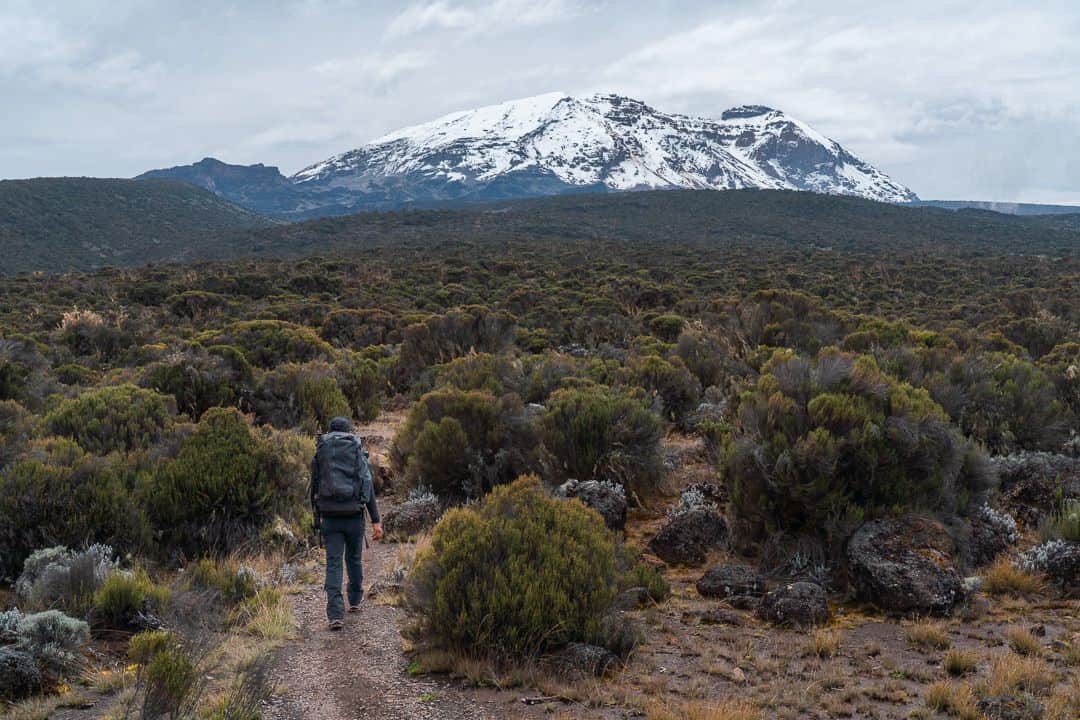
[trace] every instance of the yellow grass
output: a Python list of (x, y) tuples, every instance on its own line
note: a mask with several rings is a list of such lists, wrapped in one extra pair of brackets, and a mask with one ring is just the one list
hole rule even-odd
[(996, 695), (1007, 695), (1022, 690), (1033, 693), (1044, 691), (1053, 685), (1054, 677), (1052, 670), (1045, 662), (1035, 657), (1026, 657), (1010, 654), (996, 656), (992, 662), (989, 684), (985, 694)]
[(819, 629), (812, 634), (803, 648), (804, 655), (811, 656), (815, 656), (824, 659), (835, 657), (839, 653), (841, 640), (841, 633), (834, 630), (823, 630)]
[(973, 652), (953, 649), (947, 654), (943, 662), (943, 667), (950, 676), (957, 677), (971, 673), (978, 667), (978, 656)]
[(1036, 657), (1040, 655), (1042, 651), (1042, 646), (1040, 640), (1028, 630), (1017, 627), (1010, 627), (1006, 632), (1006, 638), (1009, 645), (1013, 651), (1020, 655)]
[(942, 650), (948, 649), (951, 643), (943, 624), (925, 620), (920, 620), (911, 625), (908, 629), (906, 635), (908, 642), (918, 647)]
[(932, 684), (928, 689), (925, 695), (925, 702), (930, 709), (950, 715), (965, 720), (977, 720), (982, 717), (978, 710), (974, 694), (969, 685), (946, 681), (939, 681)]
[(1039, 593), (1045, 588), (1042, 578), (1037, 574), (1028, 572), (1016, 566), (1006, 558), (999, 558), (984, 572), (982, 589), (987, 593), (993, 595), (1026, 595)]
[(762, 720), (763, 714), (754, 704), (746, 700), (730, 698), (720, 701), (694, 701), (670, 704), (655, 702), (649, 704), (645, 709), (645, 720)]

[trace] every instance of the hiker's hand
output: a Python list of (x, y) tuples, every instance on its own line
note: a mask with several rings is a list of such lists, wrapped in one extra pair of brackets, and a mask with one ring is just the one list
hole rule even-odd
[(383, 532), (382, 528), (381, 523), (373, 523), (372, 528), (372, 536), (373, 540), (377, 541), (381, 540), (383, 536)]

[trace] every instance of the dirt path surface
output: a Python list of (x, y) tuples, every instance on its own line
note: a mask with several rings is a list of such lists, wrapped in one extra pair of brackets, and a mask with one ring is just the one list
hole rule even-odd
[[(322, 720), (466, 720), (509, 717), (514, 713), (505, 699), (477, 697), (478, 693), (467, 693), (447, 682), (408, 675), (399, 628), (404, 619), (402, 610), (367, 598), (359, 615), (346, 615), (346, 627), (337, 633), (328, 630), (325, 614), (325, 595), (319, 582), (315, 582), (293, 599), (298, 628), (298, 640), (282, 648), (272, 678), (282, 692), (272, 700), (265, 713), (266, 720), (289, 720), (307, 718)], [(365, 588), (381, 577), (384, 568), (396, 555), (398, 546), (374, 543), (364, 553)]]

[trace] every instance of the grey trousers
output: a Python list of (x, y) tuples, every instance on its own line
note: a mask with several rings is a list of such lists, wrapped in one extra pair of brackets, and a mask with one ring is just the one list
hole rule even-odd
[(349, 605), (359, 605), (363, 595), (362, 583), (363, 577), (361, 554), (365, 528), (365, 519), (363, 514), (351, 516), (323, 516), (321, 533), (324, 539), (326, 551), (326, 571), (324, 587), (327, 594), (327, 620), (343, 619), (345, 612), (342, 593), (342, 565), (343, 558), (348, 577), (347, 593)]

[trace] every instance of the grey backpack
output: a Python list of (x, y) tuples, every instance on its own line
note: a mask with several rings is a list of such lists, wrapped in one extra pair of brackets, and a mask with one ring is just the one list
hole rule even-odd
[(322, 515), (352, 515), (362, 513), (368, 500), (365, 484), (362, 480), (365, 455), (358, 437), (352, 433), (333, 431), (320, 436), (316, 453), (319, 472), (319, 485), (317, 499), (317, 508)]

